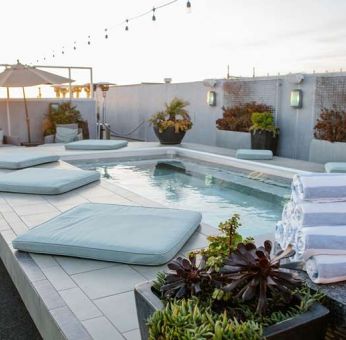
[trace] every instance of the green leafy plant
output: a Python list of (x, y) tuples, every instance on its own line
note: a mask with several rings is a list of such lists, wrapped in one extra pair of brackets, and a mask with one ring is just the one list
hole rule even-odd
[(279, 291), (282, 296), (289, 302), (292, 296), (291, 291), (302, 282), (300, 279), (292, 273), (280, 268), (280, 260), (293, 256), (295, 252), (290, 244), (285, 250), (281, 251), (271, 259), (270, 255), (272, 248), (271, 242), (267, 240), (263, 246), (257, 248), (253, 243), (244, 244), (239, 242), (237, 249), (231, 253), (225, 263), (225, 265), (221, 270), (224, 279), (229, 282), (222, 289), (226, 292), (235, 292), (235, 297), (240, 298), (244, 301), (257, 300), (256, 314), (262, 314), (266, 311), (267, 305), (267, 299), (270, 291)]
[[(219, 270), (226, 258), (230, 255), (232, 251), (236, 249), (238, 243), (243, 242), (242, 236), (238, 233), (238, 229), (241, 225), (240, 221), (240, 217), (238, 214), (234, 214), (232, 217), (225, 221), (220, 223), (218, 227), (220, 234), (215, 236), (208, 236), (208, 247), (202, 249), (198, 252), (207, 259), (206, 264), (208, 268), (212, 268), (217, 271)], [(245, 244), (246, 243), (254, 240), (249, 238), (244, 240)]]
[(346, 112), (342, 110), (337, 109), (335, 104), (331, 109), (323, 108), (320, 115), (314, 128), (314, 134), (315, 138), (332, 142), (346, 142)]
[(268, 111), (269, 112), (253, 112), (251, 116), (252, 125), (249, 130), (254, 132), (254, 133), (263, 131), (267, 131), (272, 133), (274, 137), (279, 134), (279, 128), (277, 128), (275, 124), (274, 119), (272, 112)]
[(272, 109), (269, 105), (253, 102), (248, 102), (248, 103), (237, 105), (230, 107), (222, 107), (223, 113), (223, 118), (218, 119), (216, 122), (217, 128), (221, 130), (235, 131), (244, 132), (248, 132), (252, 124), (251, 120), (251, 116), (253, 112), (265, 112), (272, 111)]
[(261, 325), (252, 321), (239, 322), (235, 319), (229, 319), (226, 312), (219, 314), (213, 312), (210, 306), (202, 306), (197, 299), (190, 299), (188, 300), (180, 300), (168, 303), (164, 309), (155, 312), (148, 321), (149, 331), (149, 340), (175, 340), (179, 339), (220, 340), (226, 339), (233, 340), (256, 340), (263, 339), (263, 331)]
[(149, 121), (154, 127), (158, 129), (161, 134), (164, 131), (169, 128), (174, 128), (176, 133), (186, 131), (192, 128), (192, 124), (190, 116), (186, 108), (189, 104), (188, 102), (178, 98), (174, 98), (170, 103), (165, 103), (165, 110), (157, 113), (152, 116)]

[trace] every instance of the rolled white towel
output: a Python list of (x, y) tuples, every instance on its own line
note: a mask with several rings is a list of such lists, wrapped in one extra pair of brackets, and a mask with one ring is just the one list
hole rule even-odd
[(346, 201), (346, 174), (338, 173), (310, 173), (312, 174), (295, 175), (292, 182), (292, 197), (294, 201), (298, 202), (303, 200), (307, 200), (323, 202), (340, 201)]
[(283, 248), (284, 234), (284, 225), (282, 221), (278, 221), (275, 228), (275, 238), (276, 242), (280, 245), (281, 248)]
[(346, 226), (341, 227), (339, 226), (335, 227), (331, 226), (323, 226), (321, 227), (307, 228), (303, 228), (297, 231), (297, 236), (296, 241), (294, 245), (294, 249), (296, 250), (295, 260), (307, 259), (312, 256), (319, 255), (346, 255)]
[(306, 227), (322, 226), (326, 226), (346, 225), (346, 202), (335, 202), (323, 203), (301, 202), (295, 206), (292, 223), (296, 225), (297, 228)]
[(333, 283), (342, 281), (346, 280), (346, 255), (318, 255), (312, 257), (307, 260), (306, 265), (306, 271), (310, 278), (314, 283), (321, 284)]
[(283, 222), (287, 222), (291, 217), (294, 211), (295, 207), (295, 203), (291, 200), (284, 205), (282, 215), (282, 220)]

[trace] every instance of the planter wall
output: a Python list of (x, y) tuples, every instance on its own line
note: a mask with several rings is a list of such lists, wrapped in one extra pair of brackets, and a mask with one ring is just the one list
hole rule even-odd
[(230, 131), (216, 129), (216, 146), (221, 147), (237, 150), (238, 149), (250, 149), (251, 147), (251, 137), (250, 133), (246, 132), (242, 132)]
[[(308, 312), (302, 314), (274, 325), (264, 328), (264, 334), (267, 340), (323, 340), (327, 325), (329, 310), (320, 304), (315, 303)], [(151, 290), (152, 282), (146, 282), (135, 286), (135, 298), (140, 331), (142, 340), (148, 340), (148, 329), (146, 323), (147, 319), (157, 310), (162, 309), (163, 305), (161, 301)]]
[(336, 142), (332, 143), (324, 140), (312, 139), (310, 144), (309, 161), (318, 163), (337, 162), (346, 162), (346, 143)]

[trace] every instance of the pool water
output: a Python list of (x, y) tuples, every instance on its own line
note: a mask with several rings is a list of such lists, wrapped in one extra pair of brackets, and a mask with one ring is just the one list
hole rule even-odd
[(290, 192), (290, 181), (284, 178), (269, 176), (259, 172), (253, 172), (232, 168), (220, 167), (216, 165), (188, 159), (154, 159), (150, 160), (135, 160), (120, 162), (100, 161), (94, 162), (72, 163), (81, 168), (99, 171), (104, 178), (120, 186), (168, 207), (196, 210), (202, 213), (204, 222), (215, 227), (235, 213), (240, 214), (242, 226), (239, 231), (245, 236), (273, 233), (276, 222), (281, 218), (282, 207)]

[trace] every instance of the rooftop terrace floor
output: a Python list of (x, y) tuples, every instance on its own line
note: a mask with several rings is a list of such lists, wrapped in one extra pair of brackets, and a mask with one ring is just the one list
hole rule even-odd
[[(126, 339), (131, 340), (140, 339), (133, 292), (134, 286), (141, 282), (153, 279), (158, 271), (163, 270), (166, 266), (149, 267), (47, 255), (31, 254), (15, 251), (12, 247), (11, 241), (18, 235), (39, 224), (44, 222), (77, 205), (87, 202), (108, 203), (145, 206), (160, 206), (160, 204), (102, 179), (99, 183), (94, 183), (62, 195), (52, 196), (0, 193), (0, 255), (28, 310), (44, 339), (102, 339)], [(25, 149), (29, 152), (45, 150), (61, 155), (63, 159), (71, 159), (75, 157), (93, 157), (115, 156), (121, 154), (124, 150), (102, 152), (78, 151), (65, 151), (63, 146), (58, 144)], [(191, 250), (206, 246), (206, 237), (217, 232), (215, 228), (203, 224), (187, 243), (179, 253), (184, 254)], [(279, 167), (286, 166), (304, 171), (323, 171), (323, 165), (279, 158), (269, 162)], [(208, 152), (221, 155), (234, 156), (234, 151), (191, 144), (183, 144), (178, 148)], [(127, 151), (161, 148), (158, 143), (130, 142)], [(73, 166), (61, 160), (60, 162), (41, 166), (68, 168)], [(261, 235), (256, 241), (261, 241), (273, 235)], [(10, 147), (13, 151), (21, 147)], [(7, 172), (3, 169), (0, 174)]]

